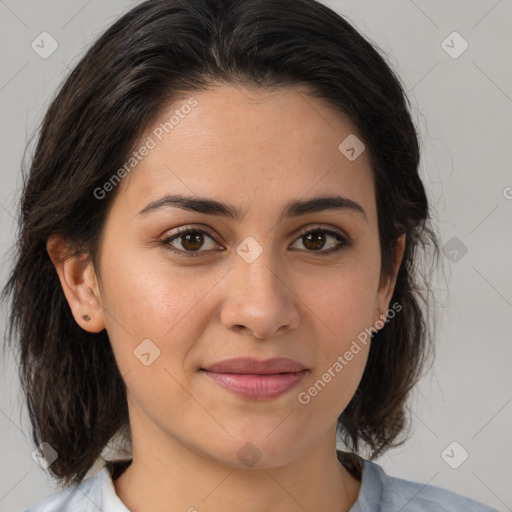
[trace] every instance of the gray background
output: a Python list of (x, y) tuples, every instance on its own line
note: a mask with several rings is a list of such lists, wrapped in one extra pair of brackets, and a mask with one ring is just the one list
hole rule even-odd
[[(435, 213), (434, 217), (447, 255), (442, 257), (449, 274), (449, 281), (437, 280), (437, 357), (432, 371), (418, 384), (412, 399), (413, 421), (408, 442), (377, 460), (389, 474), (444, 487), (491, 505), (501, 511), (512, 510), (512, 383), (511, 376), (512, 346), (510, 335), (512, 324), (512, 180), (511, 163), (512, 57), (512, 0), (341, 0), (324, 2), (344, 16), (383, 51), (403, 82), (411, 100), (413, 117), (421, 133), (422, 157), (421, 170)], [(0, 81), (1, 136), (0, 239), (2, 243), (1, 283), (5, 282), (10, 262), (7, 256), (14, 239), (16, 213), (21, 181), (19, 168), (25, 147), (64, 76), (94, 39), (121, 14), (137, 3), (128, 1), (0, 0), (0, 35), (2, 47)], [(47, 473), (33, 461), (28, 419), (20, 390), (13, 358), (1, 364), (0, 435), (0, 512), (20, 511), (58, 489)], [(31, 47), (31, 43), (45, 30), (59, 43), (56, 51), (44, 60)], [(470, 46), (455, 59), (443, 49), (442, 42), (455, 30)], [(462, 50), (462, 40), (452, 36), (444, 43), (452, 46), (451, 53)], [(5, 328), (5, 306), (0, 313), (0, 330)], [(470, 456), (457, 469), (453, 469), (462, 459), (464, 449)]]

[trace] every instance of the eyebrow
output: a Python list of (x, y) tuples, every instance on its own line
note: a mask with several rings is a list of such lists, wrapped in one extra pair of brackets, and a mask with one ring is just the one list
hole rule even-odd
[[(235, 220), (241, 220), (244, 216), (241, 210), (235, 206), (217, 201), (213, 199), (200, 197), (187, 197), (180, 195), (166, 195), (163, 197), (151, 202), (140, 211), (139, 215), (145, 215), (156, 210), (167, 207), (174, 207), (189, 211), (219, 216)], [(279, 220), (286, 218), (294, 218), (305, 214), (318, 212), (328, 210), (345, 210), (358, 214), (367, 222), (366, 213), (362, 206), (356, 202), (348, 198), (337, 195), (330, 195), (310, 198), (305, 200), (298, 199), (289, 201), (285, 206)]]

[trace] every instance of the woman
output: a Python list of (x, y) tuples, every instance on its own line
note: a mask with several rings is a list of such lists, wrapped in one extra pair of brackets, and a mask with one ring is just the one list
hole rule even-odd
[[(4, 293), (12, 295), (11, 329), (19, 336), (21, 375), (36, 443), (51, 474), (67, 488), (30, 508), (30, 512), (55, 510), (150, 511), (193, 510), (299, 511), (493, 510), (486, 506), (446, 490), (390, 477), (372, 460), (403, 441), (406, 397), (424, 369), (430, 353), (430, 335), (417, 268), (420, 246), (437, 251), (437, 239), (429, 223), (429, 205), (418, 173), (419, 145), (401, 85), (378, 52), (339, 15), (313, 0), (160, 0), (141, 3), (110, 27), (73, 70), (46, 113), (23, 196), (18, 260)], [(116, 438), (124, 442), (128, 457), (107, 462), (92, 478), (84, 479)], [(335, 449), (338, 435), (347, 451)]]

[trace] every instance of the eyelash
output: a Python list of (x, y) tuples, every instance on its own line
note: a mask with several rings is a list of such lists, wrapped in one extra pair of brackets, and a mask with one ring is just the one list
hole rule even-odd
[[(343, 249), (351, 246), (351, 241), (339, 232), (331, 229), (318, 227), (319, 228), (311, 228), (300, 233), (293, 243), (308, 234), (318, 232), (327, 234), (337, 238), (340, 243), (335, 247), (328, 250), (321, 250), (317, 251), (309, 250), (305, 251), (311, 254), (320, 257), (330, 255)], [(184, 251), (175, 249), (169, 244), (176, 239), (185, 234), (194, 233), (204, 234), (214, 240), (212, 236), (207, 231), (196, 228), (184, 227), (170, 237), (161, 240), (161, 244), (174, 254), (183, 258), (198, 258), (202, 257), (201, 252), (204, 253), (209, 251)]]

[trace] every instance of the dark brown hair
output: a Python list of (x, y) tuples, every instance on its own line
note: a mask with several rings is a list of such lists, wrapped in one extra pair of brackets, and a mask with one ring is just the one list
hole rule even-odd
[(373, 338), (365, 372), (354, 396), (338, 420), (338, 432), (348, 448), (358, 454), (366, 446), (372, 458), (405, 441), (397, 439), (407, 425), (406, 398), (421, 374), (432, 348), (429, 317), (431, 284), (418, 259), (432, 249), (428, 262), (438, 261), (438, 241), (430, 225), (430, 214), (425, 190), (418, 173), (420, 155), (418, 137), (408, 109), (409, 102), (399, 80), (379, 52), (342, 17), (314, 0), (153, 0), (140, 4), (119, 19), (96, 41), (67, 77), (44, 117), (22, 195), (19, 233), (13, 270), (2, 293), (12, 304), (7, 335), (8, 344), (16, 337), (22, 387), (27, 400), (34, 443), (48, 442), (59, 454), (48, 470), (66, 485), (81, 482), (115, 434), (122, 432), (129, 437), (126, 389), (115, 361), (106, 330), (91, 335), (76, 324), (45, 246), (49, 236), (56, 233), (69, 240), (77, 253), (87, 253), (95, 264), (106, 214), (119, 187), (98, 201), (93, 192), (115, 174), (157, 115), (178, 97), (225, 83), (266, 90), (303, 84), (335, 110), (347, 114), (363, 138), (373, 167), (383, 272), (393, 273), (394, 243), (400, 234), (406, 233), (405, 251), (392, 300), (403, 308)]

